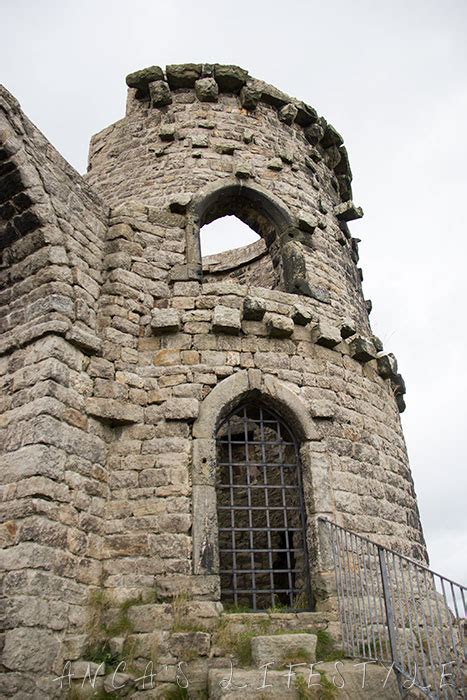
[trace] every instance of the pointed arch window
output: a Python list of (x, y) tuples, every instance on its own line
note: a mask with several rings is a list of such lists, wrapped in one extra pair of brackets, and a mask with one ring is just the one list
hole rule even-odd
[(219, 534), (219, 552), (222, 602), (228, 605), (256, 610), (280, 607), (291, 609), (310, 609), (312, 604), (306, 541), (306, 524), (298, 444), (290, 428), (273, 410), (259, 403), (248, 402), (241, 405), (222, 422), (217, 432), (217, 507)]

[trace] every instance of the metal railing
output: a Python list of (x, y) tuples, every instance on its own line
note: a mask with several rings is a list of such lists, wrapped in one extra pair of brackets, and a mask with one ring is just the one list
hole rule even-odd
[(391, 666), (396, 674), (400, 695), (404, 698), (410, 689), (416, 687), (432, 700), (451, 700), (465, 697), (465, 587), (431, 570), (422, 564), (341, 527), (324, 518), (319, 518), (320, 526), (328, 533), (334, 567), (344, 652), (354, 657), (378, 661)]

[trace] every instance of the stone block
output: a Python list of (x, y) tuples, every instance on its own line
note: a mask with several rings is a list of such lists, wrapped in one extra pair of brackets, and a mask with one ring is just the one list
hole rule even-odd
[(169, 204), (169, 208), (171, 212), (178, 214), (185, 214), (187, 209), (192, 200), (192, 196), (187, 193), (178, 195), (172, 198)]
[(238, 162), (234, 168), (235, 176), (241, 179), (247, 179), (253, 176), (253, 172), (251, 167), (248, 163), (242, 162)]
[(199, 410), (199, 400), (192, 398), (171, 398), (165, 402), (163, 407), (165, 418), (168, 420), (193, 420), (198, 416)]
[(397, 361), (395, 357), (392, 353), (388, 353), (377, 357), (377, 363), (378, 371), (380, 375), (383, 379), (393, 378), (397, 375), (398, 369)]
[(288, 338), (293, 334), (294, 328), (294, 323), (292, 319), (282, 315), (271, 313), (267, 313), (265, 316), (266, 327), (270, 336), (277, 338)]
[(310, 144), (314, 146), (318, 144), (321, 140), (324, 134), (324, 130), (322, 128), (319, 124), (315, 123), (304, 129), (304, 133), (305, 137)]
[(337, 147), (343, 145), (343, 138), (332, 125), (328, 123), (325, 128), (323, 137), (321, 142), (324, 148), (328, 148), (333, 146)]
[(103, 689), (106, 693), (118, 696), (124, 696), (128, 694), (133, 686), (134, 677), (126, 673), (118, 672), (113, 672), (104, 677)]
[(180, 315), (178, 310), (173, 308), (168, 308), (166, 309), (153, 309), (151, 316), (151, 329), (154, 334), (158, 335), (166, 333), (172, 333), (178, 331), (180, 328)]
[(161, 107), (166, 106), (172, 103), (172, 98), (169, 86), (165, 81), (161, 80), (157, 80), (150, 83), (149, 86), (149, 91), (152, 107)]
[(272, 170), (273, 171), (278, 171), (282, 170), (283, 166), (282, 160), (278, 157), (273, 157), (275, 158), (270, 159), (267, 164), (268, 169)]
[(316, 661), (316, 651), (317, 637), (313, 634), (291, 634), (262, 636), (254, 637), (251, 642), (252, 662), (258, 668), (266, 663), (275, 662), (276, 668), (283, 664), (283, 659), (287, 659), (286, 663), (294, 663), (294, 655), (297, 656), (298, 661), (305, 661), (308, 663), (312, 663)]
[(143, 421), (143, 409), (139, 406), (132, 406), (131, 404), (108, 398), (97, 398), (93, 397), (86, 400), (86, 410), (89, 415), (116, 424), (137, 423)]
[(376, 351), (374, 346), (371, 341), (360, 336), (358, 336), (350, 342), (349, 347), (351, 356), (358, 361), (364, 363), (370, 361), (376, 357)]
[(279, 110), (278, 115), (279, 120), (289, 125), (293, 123), (298, 113), (297, 107), (293, 103), (289, 103), (285, 105)]
[(312, 298), (313, 298), (322, 303), (329, 304), (331, 303), (331, 296), (328, 290), (324, 288), (311, 285), (308, 283), (303, 293)]
[(243, 309), (243, 316), (244, 320), (258, 321), (262, 320), (265, 314), (266, 310), (266, 304), (263, 300), (256, 297), (248, 296), (244, 298)]
[(249, 111), (254, 111), (261, 98), (261, 91), (253, 84), (251, 85), (246, 85), (241, 89), (240, 94), (240, 101), (243, 108)]
[(363, 216), (363, 210), (359, 207), (355, 206), (353, 202), (350, 200), (334, 207), (334, 212), (338, 220), (347, 222), (364, 217)]
[(303, 127), (306, 127), (317, 121), (318, 116), (316, 110), (311, 106), (299, 100), (294, 100), (294, 103), (297, 109), (296, 123)]
[(187, 64), (166, 65), (166, 75), (168, 83), (171, 89), (188, 88), (193, 88), (200, 77), (201, 79), (202, 69), (202, 65), (200, 64), (187, 63)]
[(6, 631), (2, 655), (2, 664), (11, 671), (38, 673), (44, 673), (45, 669), (52, 670), (60, 645), (59, 639), (52, 633), (47, 630), (37, 628), (19, 628)]
[(315, 399), (310, 401), (310, 411), (311, 415), (315, 418), (322, 419), (330, 419), (334, 418), (335, 414), (335, 409), (332, 403), (328, 401), (319, 399)]
[(293, 321), (298, 325), (305, 326), (313, 320), (313, 316), (311, 311), (307, 307), (302, 304), (295, 304), (293, 309), (292, 316)]
[(126, 82), (127, 86), (138, 90), (141, 96), (146, 96), (150, 93), (148, 87), (151, 82), (163, 80), (164, 77), (162, 69), (158, 66), (151, 66), (144, 69), (131, 73), (126, 76)]
[(228, 92), (238, 93), (245, 84), (248, 77), (248, 72), (245, 70), (235, 65), (226, 65), (216, 64), (214, 67), (214, 77), (221, 91)]
[(342, 323), (341, 328), (341, 335), (344, 340), (356, 334), (356, 324), (354, 320), (349, 318), (345, 318)]
[(219, 90), (218, 84), (216, 82), (213, 78), (208, 77), (206, 78), (202, 78), (196, 81), (195, 86), (195, 93), (197, 97), (200, 102), (216, 102), (218, 98)]
[(318, 224), (317, 219), (312, 215), (302, 211), (298, 216), (298, 225), (299, 229), (308, 233), (313, 233)]
[(179, 659), (183, 659), (194, 654), (201, 656), (205, 656), (209, 655), (211, 634), (199, 631), (193, 632), (176, 632), (171, 635), (170, 644), (171, 653)]
[(311, 335), (312, 341), (318, 344), (331, 349), (341, 342), (341, 335), (339, 329), (326, 321), (320, 320), (317, 325), (313, 329)]
[(176, 135), (176, 131), (175, 124), (171, 123), (165, 123), (167, 124), (162, 124), (159, 130), (159, 137), (162, 141), (167, 142), (174, 141)]
[(222, 305), (217, 305), (214, 310), (212, 326), (214, 332), (224, 333), (234, 335), (239, 335), (241, 328), (241, 318), (239, 309), (227, 307)]

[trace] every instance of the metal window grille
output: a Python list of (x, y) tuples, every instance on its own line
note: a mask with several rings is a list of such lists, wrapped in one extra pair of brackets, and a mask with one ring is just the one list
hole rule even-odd
[(218, 473), (217, 498), (221, 587), (223, 603), (253, 610), (281, 607), (292, 609), (311, 609), (311, 596), (306, 541), (306, 527), (298, 444), (289, 428), (274, 412), (258, 404), (248, 403), (235, 410), (220, 426), (217, 433), (217, 447)]

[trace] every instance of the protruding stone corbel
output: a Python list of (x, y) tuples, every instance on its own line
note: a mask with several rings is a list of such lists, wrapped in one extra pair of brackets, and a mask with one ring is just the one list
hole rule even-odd
[(337, 205), (334, 208), (334, 212), (338, 220), (347, 222), (349, 221), (358, 219), (363, 217), (363, 212), (362, 208), (354, 205), (353, 201), (350, 200)]
[(178, 310), (174, 308), (167, 308), (163, 309), (153, 309), (151, 316), (151, 323), (150, 323), (152, 332), (157, 335), (176, 332), (180, 329), (180, 315)]

